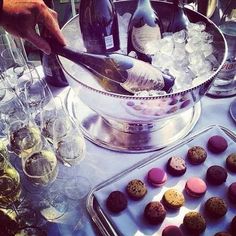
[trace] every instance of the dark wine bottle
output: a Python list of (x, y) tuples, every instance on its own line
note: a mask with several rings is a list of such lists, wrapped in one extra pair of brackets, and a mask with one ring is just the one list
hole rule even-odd
[[(53, 52), (66, 58), (78, 64), (83, 66), (91, 72), (101, 79), (107, 78), (108, 84), (115, 84), (112, 82), (116, 82), (117, 84), (126, 82), (128, 80), (133, 82), (136, 81), (137, 87), (141, 86), (143, 80), (147, 83), (154, 81), (158, 81), (158, 86), (157, 90), (162, 90), (168, 92), (170, 92), (174, 84), (174, 77), (168, 74), (163, 73), (149, 64), (131, 57), (125, 55), (114, 53), (105, 55), (99, 54), (94, 54), (77, 51), (74, 49), (67, 46), (61, 46), (54, 42), (51, 45)], [(121, 93), (125, 94), (125, 91), (121, 91)]]
[(119, 31), (117, 14), (112, 0), (81, 0), (80, 4), (79, 13), (79, 19), (82, 37), (84, 42), (84, 45), (88, 52), (93, 53), (101, 53), (114, 52), (119, 50), (120, 48)]
[(138, 3), (137, 7), (130, 20), (128, 28), (128, 53), (132, 51), (136, 51), (137, 57), (141, 60), (151, 63), (151, 57), (147, 47), (149, 41), (155, 41), (161, 39), (161, 37), (163, 30), (162, 24), (157, 14), (154, 10), (151, 5), (150, 0), (139, 0)]
[[(44, 73), (46, 82), (51, 85), (58, 87), (64, 87), (68, 85), (65, 75), (61, 67), (55, 54), (51, 53), (50, 55), (43, 53), (41, 55), (41, 61), (43, 68)], [(51, 37), (47, 29), (42, 25), (39, 26), (40, 34), (40, 35), (46, 39), (46, 40)], [(53, 0), (44, 0), (45, 4), (50, 8), (53, 9)]]
[(182, 0), (174, 0), (173, 3), (174, 4), (172, 10), (172, 14), (171, 19), (169, 25), (167, 29), (167, 32), (177, 32), (187, 28), (189, 21), (184, 11), (183, 3)]

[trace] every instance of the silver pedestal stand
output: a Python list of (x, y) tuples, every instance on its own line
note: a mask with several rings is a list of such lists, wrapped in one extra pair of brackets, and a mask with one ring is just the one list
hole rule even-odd
[[(201, 106), (200, 102), (196, 103), (193, 107), (182, 113), (174, 116), (167, 120), (161, 120), (155, 123), (139, 124), (129, 124), (119, 123), (116, 121), (105, 119), (93, 111), (83, 103), (80, 100), (70, 88), (67, 94), (65, 100), (66, 107), (70, 115), (80, 122), (82, 131), (87, 139), (99, 146), (116, 151), (132, 153), (139, 153), (152, 151), (160, 149), (172, 144), (187, 135), (193, 128), (199, 119), (201, 112)], [(127, 132), (126, 126), (130, 126), (127, 128), (134, 131)]]

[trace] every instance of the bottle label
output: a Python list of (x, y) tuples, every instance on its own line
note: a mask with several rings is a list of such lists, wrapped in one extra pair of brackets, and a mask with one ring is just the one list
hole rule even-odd
[[(126, 71), (128, 75), (127, 79), (123, 84), (123, 86), (127, 86), (128, 90), (132, 88), (133, 91), (136, 92), (142, 90), (150, 90), (150, 85), (151, 84), (147, 83), (151, 81), (156, 84), (153, 87), (154, 90), (162, 90), (165, 84), (164, 83), (164, 79), (161, 71), (160, 71), (153, 67), (148, 64), (144, 67), (142, 62), (138, 60), (135, 60), (133, 66), (130, 68), (126, 70)], [(132, 84), (131, 88), (130, 84)]]
[(106, 49), (110, 49), (114, 47), (114, 44), (113, 35), (108, 35), (110, 36), (105, 36), (104, 41), (105, 39), (105, 45)]
[(46, 66), (44, 66), (44, 71), (47, 76), (53, 76), (51, 68), (50, 68)]
[(232, 58), (228, 59), (227, 60), (220, 71), (217, 77), (219, 78), (230, 79), (234, 77), (236, 73), (236, 59), (230, 59)]
[(161, 35), (160, 28), (157, 24), (155, 27), (151, 27), (146, 24), (145, 25), (139, 28), (133, 27), (132, 31), (131, 36), (132, 43), (135, 50), (141, 53), (145, 54), (149, 51), (148, 48), (148, 43), (152, 41), (155, 41), (161, 39)]

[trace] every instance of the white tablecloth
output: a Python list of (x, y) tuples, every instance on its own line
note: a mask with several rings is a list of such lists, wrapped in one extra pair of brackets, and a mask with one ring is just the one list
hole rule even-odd
[[(133, 154), (121, 153), (108, 150), (97, 146), (89, 141), (86, 141), (87, 149), (86, 158), (82, 161), (80, 165), (75, 167), (70, 168), (70, 172), (81, 173), (79, 174), (86, 177), (90, 180), (92, 187), (93, 187), (117, 174), (122, 171), (130, 167), (136, 163), (151, 155), (152, 153)], [(202, 109), (200, 118), (191, 133), (202, 130), (207, 127), (211, 125), (216, 124), (221, 125), (235, 132), (236, 132), (236, 124), (231, 117), (229, 113), (229, 107), (231, 102), (235, 99), (234, 97), (226, 98), (211, 98), (206, 96), (201, 100)], [(92, 236), (98, 234), (98, 232), (94, 231), (92, 224), (88, 221), (82, 229), (81, 229), (72, 235), (87, 235)], [(57, 96), (61, 96), (62, 100), (65, 93), (68, 88), (60, 89), (52, 88), (53, 93)], [(68, 227), (59, 227), (62, 236), (66, 235), (70, 236), (72, 234)]]

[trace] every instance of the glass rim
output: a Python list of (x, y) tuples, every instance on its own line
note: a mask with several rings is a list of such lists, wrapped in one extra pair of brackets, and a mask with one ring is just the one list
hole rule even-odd
[[(55, 168), (51, 168), (50, 172), (45, 173), (47, 174), (41, 175), (32, 175), (28, 174), (26, 170), (25, 169), (25, 165), (22, 165), (23, 168), (22, 169), (26, 176), (32, 179), (39, 179), (41, 178), (49, 175), (55, 171), (57, 171), (58, 167), (58, 163), (55, 153), (52, 151), (50, 152), (54, 155), (55, 159)], [(48, 150), (42, 150), (32, 153), (26, 157), (24, 158), (22, 158), (22, 162), (24, 162), (25, 163), (28, 159), (34, 155), (39, 153), (43, 151), (50, 151)], [(50, 180), (47, 184), (43, 184), (44, 185), (46, 185), (50, 183), (51, 182)], [(51, 163), (51, 161), (48, 162)], [(39, 185), (43, 185), (41, 184), (39, 184)], [(35, 183), (37, 184), (39, 183)]]
[[(6, 48), (1, 51), (0, 54), (3, 59), (9, 59), (7, 58), (12, 59), (12, 57), (8, 57), (8, 58), (3, 57), (3, 54), (5, 54), (5, 52), (15, 52), (19, 53), (20, 56), (24, 59), (22, 52), (23, 51), (19, 48), (15, 47), (16, 48), (8, 47), (10, 48)], [(9, 53), (8, 55), (10, 55)], [(12, 56), (12, 53), (11, 54)]]

